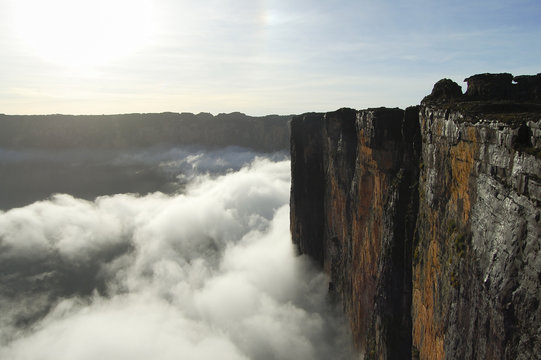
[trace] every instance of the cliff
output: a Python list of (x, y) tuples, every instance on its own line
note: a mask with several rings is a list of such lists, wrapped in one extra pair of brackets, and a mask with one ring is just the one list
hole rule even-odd
[(291, 125), (292, 184), (291, 205), (291, 233), (300, 253), (310, 254), (330, 276), (330, 293), (342, 304), (349, 319), (355, 343), (362, 358), (373, 359), (533, 359), (541, 353), (541, 242), (541, 136), (540, 75), (515, 77), (509, 74), (481, 74), (466, 79), (469, 89), (464, 95), (456, 83), (446, 79), (439, 81), (418, 108), (396, 109), (341, 110), (325, 114), (307, 114), (293, 118)]
[(460, 358), (467, 359), (535, 359), (541, 354), (541, 242), (541, 106), (531, 100), (539, 101), (539, 91), (532, 93), (522, 101), (516, 97), (516, 90), (523, 94), (520, 81), (514, 86), (510, 74), (484, 74), (468, 78), (468, 90), (463, 98), (456, 102), (423, 101), (420, 113), (421, 132), (423, 140), (419, 189), (418, 243), (414, 250), (413, 281), (413, 344), (422, 359)]
[(411, 318), (408, 311), (411, 305), (411, 240), (415, 224), (417, 205), (418, 160), (420, 147), (418, 107), (405, 110), (379, 108), (360, 111), (345, 109), (325, 114), (309, 114), (293, 118), (291, 125), (292, 182), (291, 205), (291, 232), (300, 252), (308, 254), (315, 258), (331, 277), (330, 291), (337, 300), (341, 301), (350, 321), (355, 343), (363, 355), (385, 354), (389, 358), (401, 358), (411, 350)]
[(289, 123), (291, 116), (270, 115), (263, 117), (252, 117), (241, 113), (221, 114), (214, 116), (207, 113), (194, 114), (188, 113), (160, 113), (155, 114), (89, 115), (35, 115), (31, 116), (21, 115), (8, 115), (0, 114), (0, 148), (9, 149), (32, 148), (57, 150), (74, 148), (97, 149), (125, 149), (150, 146), (181, 146), (192, 145), (213, 148), (229, 146), (238, 146), (266, 152), (289, 149)]

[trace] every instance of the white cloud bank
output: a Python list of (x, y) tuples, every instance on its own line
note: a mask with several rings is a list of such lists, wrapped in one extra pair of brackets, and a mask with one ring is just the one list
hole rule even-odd
[(17, 360), (196, 359), (337, 359), (350, 357), (350, 345), (345, 323), (326, 302), (327, 278), (312, 268), (307, 258), (295, 256), (289, 233), (289, 210), (290, 162), (257, 159), (248, 166), (219, 177), (200, 177), (192, 180), (183, 194), (171, 197), (157, 192), (148, 196), (119, 195), (99, 198), (91, 202), (64, 195), (0, 214), (0, 358)]

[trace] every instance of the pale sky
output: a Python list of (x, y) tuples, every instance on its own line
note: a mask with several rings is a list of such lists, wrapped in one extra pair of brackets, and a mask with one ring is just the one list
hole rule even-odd
[(214, 113), (239, 111), (252, 115), (301, 113), (311, 111), (329, 111), (344, 107), (362, 108), (379, 106), (400, 107), (418, 104), (438, 79), (448, 77), (463, 85), (464, 77), (483, 72), (509, 72), (515, 75), (541, 73), (541, 2), (537, 0), (395, 0), (139, 0), (0, 0), (0, 114), (101, 114), (147, 112), (209, 112)]

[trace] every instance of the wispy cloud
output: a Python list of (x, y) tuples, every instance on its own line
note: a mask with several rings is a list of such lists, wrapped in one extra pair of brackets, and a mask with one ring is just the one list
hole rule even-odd
[(170, 197), (159, 193), (144, 196), (118, 195), (87, 201), (64, 195), (0, 214), (0, 303), (4, 310), (0, 319), (0, 357), (12, 359), (89, 359), (104, 358), (127, 359), (212, 359), (313, 359), (348, 358), (349, 340), (345, 323), (326, 302), (327, 278), (315, 271), (306, 258), (295, 256), (289, 233), (289, 195), (290, 161), (274, 162), (260, 158), (238, 171), (216, 177), (194, 177), (184, 194)]

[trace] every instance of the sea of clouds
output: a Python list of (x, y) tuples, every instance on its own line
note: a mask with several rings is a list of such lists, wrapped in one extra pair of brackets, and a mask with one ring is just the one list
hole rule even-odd
[[(328, 280), (305, 256), (296, 256), (289, 231), (290, 161), (280, 156), (267, 157), (239, 152), (226, 152), (179, 154), (138, 153), (134, 155), (160, 164), (183, 179), (182, 190), (170, 195), (159, 192), (144, 195), (124, 194), (101, 196), (92, 201), (61, 194), (0, 213), (0, 358), (18, 360), (175, 359), (346, 359), (351, 357), (351, 344), (345, 321), (327, 299)], [(135, 161), (127, 157), (116, 161)]]

